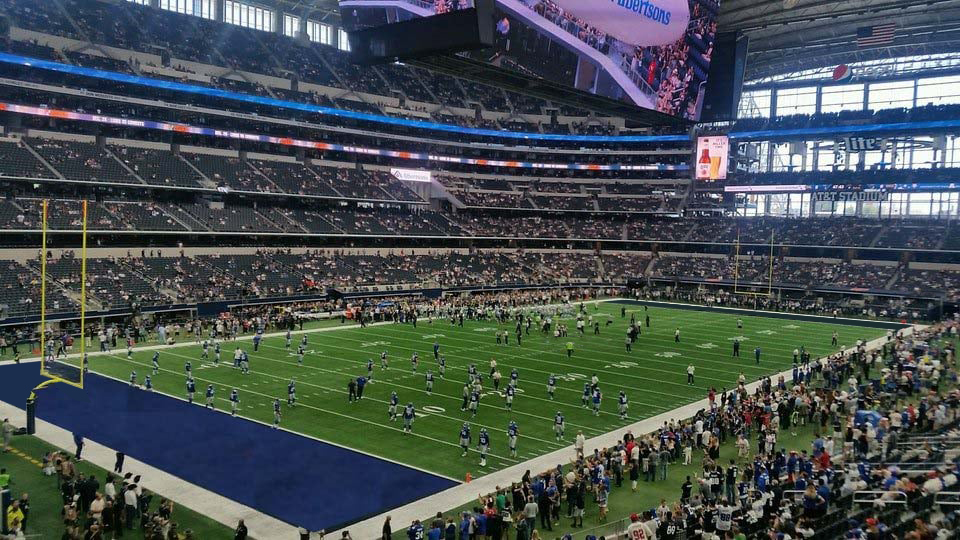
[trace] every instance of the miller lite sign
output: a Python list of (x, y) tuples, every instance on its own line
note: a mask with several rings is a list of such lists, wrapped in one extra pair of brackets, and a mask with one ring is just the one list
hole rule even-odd
[(872, 151), (882, 150), (884, 139), (872, 137), (861, 137), (853, 136), (843, 138), (836, 141), (835, 146), (836, 150), (842, 152), (849, 152)]

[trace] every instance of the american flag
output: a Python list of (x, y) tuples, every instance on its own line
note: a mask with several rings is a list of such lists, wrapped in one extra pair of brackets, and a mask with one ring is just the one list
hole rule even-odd
[(896, 23), (884, 23), (875, 25), (858, 27), (856, 31), (856, 42), (858, 47), (868, 47), (887, 44), (893, 42), (895, 35), (896, 27)]

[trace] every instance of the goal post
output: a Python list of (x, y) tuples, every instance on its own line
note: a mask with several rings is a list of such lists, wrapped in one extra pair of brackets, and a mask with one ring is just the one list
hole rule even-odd
[(773, 286), (772, 288), (773, 281), (774, 243), (774, 234), (771, 230), (769, 245), (769, 252), (766, 284), (762, 282), (760, 287), (765, 287), (766, 291), (756, 290), (747, 290), (741, 289), (740, 282), (740, 251), (741, 245), (739, 228), (738, 228), (735, 246), (734, 276), (734, 294), (752, 296), (773, 297)]
[(47, 252), (49, 231), (49, 217), (50, 207), (49, 200), (45, 199), (41, 201), (40, 296), (40, 326), (38, 334), (40, 342), (41, 366), (41, 374), (48, 379), (34, 390), (39, 389), (54, 383), (64, 383), (80, 388), (84, 387), (84, 358), (86, 354), (85, 326), (86, 310), (87, 229), (88, 215), (88, 200), (81, 200), (80, 290), (79, 295), (79, 338), (73, 341), (79, 342), (79, 354), (67, 354), (66, 347), (61, 348), (57, 341), (70, 338), (48, 328), (47, 305), (49, 272)]

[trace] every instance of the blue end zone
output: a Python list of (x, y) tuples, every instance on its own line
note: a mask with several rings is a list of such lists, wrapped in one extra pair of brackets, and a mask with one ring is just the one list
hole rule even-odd
[[(58, 384), (38, 392), (38, 417), (133, 457), (180, 478), (275, 517), (283, 521), (312, 530), (335, 529), (456, 485), (453, 481), (356, 452), (211, 411), (175, 399), (130, 388), (125, 384), (90, 373), (86, 378), (84, 390)], [(0, 366), (0, 399), (22, 408), (32, 388), (44, 380), (36, 363)]]

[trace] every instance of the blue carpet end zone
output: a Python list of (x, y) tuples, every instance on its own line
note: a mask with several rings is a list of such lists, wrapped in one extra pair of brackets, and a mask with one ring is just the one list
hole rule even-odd
[[(296, 526), (303, 526), (311, 530), (336, 529), (456, 485), (454, 481), (353, 451), (209, 410), (158, 394), (132, 389), (128, 385), (90, 373), (83, 390), (60, 383), (38, 392), (37, 417), (81, 435), (173, 475)], [(31, 390), (42, 381), (37, 363), (0, 366), (0, 400), (23, 408)]]

